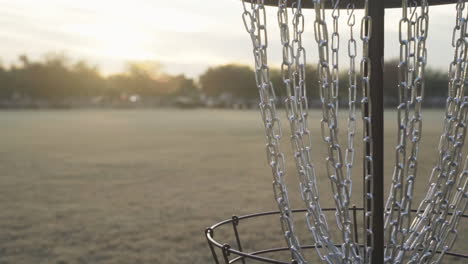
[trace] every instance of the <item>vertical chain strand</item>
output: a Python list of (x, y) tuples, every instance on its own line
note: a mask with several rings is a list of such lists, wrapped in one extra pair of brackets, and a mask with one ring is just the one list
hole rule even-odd
[(348, 41), (348, 55), (349, 59), (348, 82), (348, 105), (349, 107), (348, 112), (347, 141), (348, 145), (346, 151), (345, 157), (346, 167), (346, 183), (349, 187), (350, 194), (352, 191), (352, 170), (354, 165), (355, 155), (355, 147), (354, 147), (356, 131), (356, 120), (357, 122), (356, 114), (357, 92), (357, 73), (356, 68), (357, 46), (357, 42), (354, 36), (354, 27), (356, 22), (355, 11), (355, 5), (353, 0), (351, 0), (347, 7), (348, 18), (347, 23), (349, 30), (350, 37)]
[(405, 179), (401, 203), (401, 211), (398, 228), (399, 235), (398, 242), (399, 253), (396, 260), (398, 262), (403, 261), (408, 248), (404, 247), (411, 224), (411, 210), (413, 198), (415, 180), (417, 175), (419, 147), (422, 134), (422, 105), (424, 97), (425, 83), (425, 69), (427, 62), (427, 56), (426, 41), (428, 36), (429, 14), (429, 6), (427, 0), (422, 0), (419, 15), (416, 15), (413, 10), (411, 20), (410, 63), (408, 80), (410, 80), (411, 89), (408, 92), (409, 99), (407, 103), (409, 111), (408, 116), (411, 116), (407, 125), (407, 141), (410, 145), (408, 149), (408, 154), (405, 172)]
[(321, 259), (329, 263), (341, 263), (341, 253), (337, 247), (332, 243), (325, 216), (322, 211), (319, 201), (319, 196), (316, 179), (315, 168), (311, 161), (311, 154), (312, 144), (307, 124), (308, 110), (308, 104), (305, 79), (306, 55), (305, 49), (302, 45), (302, 35), (304, 31), (304, 17), (302, 13), (302, 4), (300, 0), (296, 2), (292, 12), (293, 37), (291, 41), (288, 14), (288, 0), (280, 0), (279, 2), (277, 15), (282, 47), (283, 59), (281, 66), (281, 73), (286, 93), (285, 106), (286, 104), (286, 115), (290, 125), (291, 131), (291, 142), (299, 178), (301, 196), (307, 208), (306, 219), (306, 223), (309, 230), (312, 234), (315, 242), (315, 248)]
[[(465, 85), (467, 81), (467, 56), (468, 52), (467, 35), (467, 17), (464, 0), (458, 0), (456, 7), (457, 17), (452, 39), (454, 47), (454, 60), (450, 65), (448, 94), (443, 133), (439, 143), (439, 158), (431, 174), (429, 189), (426, 196), (420, 204), (417, 214), (410, 228), (409, 235), (405, 246), (410, 249), (417, 249), (411, 256), (409, 263), (420, 263), (425, 262), (438, 263), (442, 260), (443, 254), (433, 261), (436, 250), (442, 249), (443, 253), (451, 248), (456, 238), (459, 214), (464, 212), (466, 206), (461, 203), (463, 197), (466, 193), (463, 188), (465, 172), (460, 172), (462, 149), (465, 141), (468, 118), (468, 99), (465, 95)], [(450, 219), (448, 216), (450, 211), (456, 213)]]
[(294, 260), (301, 264), (306, 263), (302, 253), (299, 241), (295, 234), (292, 211), (289, 200), (287, 188), (284, 181), (285, 167), (285, 160), (284, 155), (280, 149), (280, 140), (282, 136), (280, 120), (277, 114), (276, 107), (276, 97), (274, 89), (270, 79), (270, 73), (267, 58), (268, 39), (267, 35), (266, 12), (264, 4), (264, 0), (255, 0), (250, 3), (242, 2), (244, 9), (242, 17), (244, 25), (252, 40), (255, 63), (255, 69), (256, 83), (259, 90), (260, 98), (260, 110), (265, 129), (267, 141), (266, 149), (268, 162), (272, 170), (273, 176), (273, 185), (274, 195), (280, 211), (280, 221), (284, 236), (289, 247)]
[(428, 35), (429, 9), (427, 0), (421, 1), (420, 14), (417, 13), (417, 3), (414, 1), (402, 0), (402, 17), (399, 23), (400, 62), (398, 66), (398, 80), (399, 104), (397, 109), (398, 135), (395, 164), (390, 193), (386, 206), (386, 219), (385, 228), (387, 239), (385, 263), (401, 263), (408, 249), (403, 246), (411, 224), (411, 206), (413, 197), (414, 183), (417, 173), (419, 147), (422, 131), (422, 116), (421, 111), (424, 93), (425, 77), (425, 68), (427, 61), (426, 39)]
[(364, 246), (364, 263), (371, 263), (372, 251), (374, 247), (373, 222), (373, 218), (372, 211), (374, 199), (373, 194), (374, 193), (373, 186), (374, 169), (373, 164), (373, 146), (372, 123), (372, 103), (370, 93), (371, 95), (371, 59), (369, 55), (369, 47), (372, 36), (372, 19), (369, 15), (368, 0), (365, 0), (365, 14), (361, 21), (361, 40), (363, 44), (363, 53), (360, 68), (362, 83), (362, 94), (361, 107), (363, 123), (363, 142), (365, 147), (363, 152), (364, 156), (364, 170), (365, 174), (364, 181), (365, 190), (364, 199)]
[[(338, 100), (338, 82), (333, 82), (336, 70), (330, 70), (330, 60), (329, 35), (327, 25), (325, 18), (325, 0), (313, 0), (315, 14), (314, 33), (318, 48), (319, 62), (318, 66), (320, 98), (322, 105), (322, 116), (321, 125), (322, 137), (328, 146), (328, 156), (326, 160), (327, 172), (329, 177), (336, 207), (336, 217), (338, 226), (341, 231), (343, 242), (342, 250), (343, 254), (343, 263), (350, 263), (360, 260), (359, 249), (354, 240), (352, 225), (349, 209), (351, 193), (344, 174), (343, 173), (343, 158), (341, 146), (338, 141), (338, 120), (337, 116)], [(332, 54), (337, 48), (338, 34), (333, 34), (335, 43), (332, 43)], [(332, 67), (335, 62), (337, 63), (338, 57), (332, 56)], [(334, 1), (334, 10), (336, 10), (340, 1)], [(337, 23), (333, 29), (333, 33), (338, 33)], [(334, 12), (335, 18), (338, 12)]]

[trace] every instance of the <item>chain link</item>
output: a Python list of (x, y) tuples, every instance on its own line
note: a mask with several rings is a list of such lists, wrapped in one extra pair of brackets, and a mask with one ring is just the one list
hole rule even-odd
[[(338, 139), (339, 79), (339, 53), (340, 45), (339, 22), (340, 15), (339, 0), (330, 0), (333, 8), (331, 15), (333, 23), (330, 35), (326, 24), (325, 8), (326, 0), (312, 0), (315, 13), (314, 34), (318, 47), (318, 58), (319, 88), (322, 107), (321, 134), (328, 147), (326, 166), (336, 208), (336, 220), (342, 235), (343, 244), (339, 247), (334, 246), (326, 220), (320, 205), (315, 169), (311, 161), (311, 136), (308, 126), (308, 104), (305, 79), (306, 67), (306, 52), (302, 42), (305, 24), (301, 0), (295, 0), (292, 4), (287, 0), (278, 0), (277, 18), (281, 36), (282, 54), (281, 74), (286, 92), (286, 114), (291, 130), (291, 142), (300, 184), (301, 196), (307, 208), (306, 223), (313, 236), (318, 255), (327, 263), (370, 263), (374, 244), (373, 225), (373, 152), (371, 84), (371, 60), (369, 54), (369, 47), (372, 36), (372, 19), (369, 15), (368, 0), (365, 1), (365, 13), (361, 21), (360, 38), (364, 47), (360, 67), (362, 91), (361, 107), (363, 127), (365, 185), (364, 218), (364, 253), (360, 254), (359, 247), (354, 239), (349, 209), (352, 185), (351, 179), (355, 156), (354, 142), (356, 131), (357, 77), (356, 67), (357, 43), (354, 37), (355, 15), (355, 6), (352, 0), (347, 5), (348, 25), (350, 36), (347, 44), (349, 61), (348, 82), (348, 117), (347, 146), (344, 158)], [(468, 15), (464, 0), (458, 0), (456, 7), (456, 22), (451, 40), (455, 54), (449, 70), (449, 86), (443, 132), (439, 144), (439, 159), (432, 172), (428, 191), (411, 222), (411, 207), (413, 199), (414, 182), (417, 174), (419, 146), (422, 132), (422, 115), (421, 110), (424, 93), (427, 58), (426, 40), (428, 35), (429, 9), (427, 0), (418, 1), (421, 7), (413, 0), (402, 0), (402, 17), (399, 24), (400, 62), (398, 68), (399, 104), (397, 110), (398, 134), (392, 183), (385, 211), (385, 222), (386, 246), (384, 263), (401, 263), (406, 260), (410, 263), (440, 263), (445, 253), (451, 249), (458, 235), (457, 229), (461, 216), (468, 206), (468, 157), (462, 170), (461, 157), (468, 125), (468, 99), (465, 95), (465, 85), (467, 81), (468, 31)], [(256, 80), (260, 95), (260, 110), (265, 129), (267, 141), (266, 149), (268, 162), (272, 169), (274, 195), (280, 211), (282, 229), (293, 258), (298, 263), (306, 263), (299, 241), (295, 233), (287, 189), (284, 181), (285, 169), (285, 158), (279, 147), (282, 136), (280, 121), (276, 109), (276, 96), (271, 82), (267, 57), (268, 41), (264, 0), (243, 1), (243, 23), (252, 40)], [(292, 30), (289, 21), (288, 6), (292, 6)], [(443, 254), (433, 254), (439, 250)], [(342, 171), (346, 165), (346, 174)]]
[(339, 109), (339, 55), (340, 41), (339, 26), (340, 10), (339, 8), (340, 0), (330, 0), (333, 7), (331, 16), (333, 21), (332, 25), (331, 44), (331, 76), (332, 84), (331, 94), (332, 100), (335, 104), (335, 111), (338, 115)]
[(427, 0), (421, 1), (420, 13), (417, 15), (417, 3), (414, 1), (402, 0), (402, 17), (399, 23), (400, 62), (398, 66), (398, 76), (399, 104), (397, 109), (398, 135), (395, 164), (390, 193), (386, 206), (386, 217), (385, 228), (387, 240), (387, 246), (385, 252), (385, 263), (401, 263), (407, 250), (403, 245), (409, 230), (411, 218), (411, 206), (413, 198), (414, 184), (417, 173), (418, 157), (422, 126), (422, 116), (421, 111), (425, 81), (425, 67), (427, 60), (426, 38), (428, 34), (429, 8)]
[[(453, 245), (457, 236), (457, 228), (460, 216), (466, 209), (466, 168), (460, 173), (462, 149), (465, 140), (468, 118), (468, 97), (465, 97), (465, 85), (467, 81), (467, 55), (468, 51), (467, 36), (467, 17), (464, 0), (459, 0), (456, 6), (457, 15), (455, 27), (453, 31), (452, 43), (455, 49), (455, 54), (449, 70), (449, 85), (443, 133), (439, 143), (439, 159), (431, 174), (429, 189), (426, 196), (421, 203), (416, 216), (409, 230), (409, 236), (404, 246), (408, 249), (417, 249), (411, 256), (409, 263), (440, 263), (444, 255)], [(443, 251), (434, 261), (435, 253), (439, 250)], [(449, 218), (450, 212), (454, 214)]]
[(299, 178), (300, 184), (301, 196), (307, 208), (306, 220), (307, 226), (313, 236), (315, 243), (315, 248), (319, 256), (328, 263), (341, 263), (341, 253), (331, 240), (325, 216), (322, 211), (319, 201), (319, 195), (316, 180), (315, 168), (311, 161), (311, 154), (312, 144), (307, 122), (308, 114), (308, 104), (305, 79), (306, 55), (305, 49), (302, 44), (302, 35), (304, 32), (304, 17), (302, 13), (302, 5), (301, 1), (296, 2), (292, 12), (293, 38), (291, 42), (288, 15), (288, 0), (280, 0), (277, 14), (283, 54), (283, 59), (281, 67), (281, 73), (287, 96), (285, 101), (286, 109), (286, 115), (291, 127), (291, 142)]
[[(347, 24), (350, 36), (347, 44), (349, 61), (348, 80), (348, 106), (347, 139), (347, 146), (345, 155), (346, 171), (346, 178), (344, 184), (348, 186), (350, 195), (352, 191), (352, 170), (354, 165), (355, 155), (355, 147), (354, 147), (357, 124), (356, 112), (357, 94), (357, 73), (356, 68), (357, 46), (357, 42), (354, 36), (354, 27), (356, 23), (355, 10), (355, 5), (354, 0), (350, 0), (347, 6), (347, 13), (348, 17)], [(362, 263), (362, 258), (358, 257), (359, 263)], [(334, 22), (334, 28), (335, 26), (335, 20)]]
[(458, 236), (458, 232), (457, 228), (462, 215), (463, 215), (466, 210), (468, 206), (468, 156), (465, 161), (465, 165), (463, 171), (458, 179), (456, 184), (457, 188), (456, 192), (449, 206), (453, 213), (449, 220), (443, 223), (440, 233), (441, 241), (438, 246), (437, 249), (441, 251), (441, 253), (438, 257), (435, 262), (440, 263), (443, 257), (447, 252), (451, 250)]
[(353, 0), (351, 0), (347, 7), (348, 18), (347, 23), (349, 30), (350, 37), (348, 41), (348, 55), (349, 59), (348, 82), (348, 121), (347, 132), (348, 130), (347, 141), (348, 145), (346, 151), (345, 157), (346, 167), (346, 178), (345, 182), (349, 187), (350, 194), (352, 191), (352, 170), (354, 165), (355, 153), (355, 147), (354, 147), (356, 131), (356, 120), (357, 122), (356, 114), (357, 92), (357, 73), (356, 68), (357, 46), (357, 42), (354, 36), (354, 27), (356, 22), (355, 11), (355, 4)]
[(265, 129), (267, 141), (266, 148), (268, 162), (273, 171), (273, 185), (274, 195), (280, 211), (280, 217), (282, 230), (287, 243), (289, 247), (293, 258), (299, 263), (306, 263), (302, 253), (300, 243), (294, 232), (293, 217), (286, 185), (284, 181), (285, 167), (285, 160), (284, 155), (280, 149), (280, 140), (282, 136), (280, 120), (277, 114), (276, 107), (276, 97), (274, 89), (270, 79), (270, 73), (267, 58), (268, 39), (267, 36), (267, 21), (264, 0), (255, 0), (250, 3), (242, 2), (244, 10), (242, 17), (244, 25), (252, 40), (255, 63), (255, 69), (256, 83), (259, 90), (260, 98), (260, 110)]
[[(330, 68), (329, 37), (327, 25), (325, 18), (325, 0), (314, 0), (315, 17), (314, 28), (315, 39), (318, 45), (319, 64), (318, 65), (320, 98), (322, 103), (322, 118), (321, 122), (322, 138), (328, 144), (327, 173), (331, 183), (333, 197), (335, 202), (337, 223), (342, 235), (343, 244), (341, 249), (343, 253), (343, 263), (360, 262), (359, 249), (354, 240), (352, 228), (352, 223), (349, 210), (350, 200), (350, 187), (343, 172), (343, 157), (341, 147), (338, 141), (338, 84), (336, 80), (338, 68), (335, 64), (338, 65), (338, 55), (339, 44), (338, 23), (334, 23), (332, 37), (332, 71)], [(334, 9), (332, 16), (335, 22), (339, 16), (337, 9), (339, 1), (333, 1)]]
[(371, 257), (374, 246), (373, 223), (372, 218), (373, 220), (372, 210), (374, 201), (373, 194), (373, 179), (374, 175), (373, 158), (373, 146), (372, 123), (372, 103), (370, 95), (371, 93), (371, 59), (369, 56), (369, 47), (372, 36), (372, 19), (369, 15), (368, 0), (365, 0), (365, 13), (361, 21), (361, 32), (360, 37), (363, 44), (363, 53), (360, 66), (362, 90), (361, 108), (363, 123), (363, 137), (364, 149), (363, 153), (364, 159), (364, 170), (365, 174), (364, 181), (365, 190), (364, 201), (364, 227), (365, 232), (364, 236), (365, 244), (365, 255), (364, 263), (371, 263)]

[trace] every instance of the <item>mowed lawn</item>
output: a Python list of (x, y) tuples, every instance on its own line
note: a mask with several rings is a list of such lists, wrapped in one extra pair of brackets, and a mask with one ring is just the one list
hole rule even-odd
[[(204, 228), (231, 216), (276, 209), (272, 196), (271, 172), (266, 163), (264, 146), (265, 138), (259, 114), (255, 111), (200, 110), (75, 110), (71, 111), (0, 111), (0, 263), (28, 264), (53, 263), (67, 264), (78, 263), (160, 263), (168, 264), (195, 263), (213, 263), (204, 235)], [(420, 164), (416, 196), (418, 200), (424, 195), (428, 176), (437, 157), (437, 145), (442, 126), (443, 112), (432, 110), (424, 113), (424, 137), (421, 146)], [(275, 246), (284, 246), (276, 217), (241, 222), (240, 229), (246, 250), (255, 250)], [(326, 148), (319, 135), (319, 113), (314, 111), (311, 115), (311, 128), (314, 138), (314, 158), (323, 206), (333, 206), (328, 179), (324, 167)], [(390, 181), (394, 160), (394, 145), (396, 141), (395, 112), (386, 112), (386, 182)], [(288, 157), (287, 180), (293, 205), (297, 208), (302, 207), (288, 138), (289, 130), (283, 121), (285, 135), (282, 146)], [(359, 207), (361, 198), (361, 161), (358, 155), (355, 168), (354, 201)], [(457, 250), (468, 254), (468, 224), (463, 224)], [(306, 244), (311, 242), (311, 235), (304, 231), (303, 214), (296, 216), (301, 241)], [(232, 235), (229, 228), (217, 232), (216, 239), (233, 245)], [(342, 117), (341, 125), (343, 134), (346, 124)], [(334, 216), (330, 213), (328, 223), (334, 222)], [(346, 144), (344, 133), (340, 142)], [(307, 255), (312, 256), (315, 252), (308, 250)], [(450, 257), (445, 262), (456, 263)]]

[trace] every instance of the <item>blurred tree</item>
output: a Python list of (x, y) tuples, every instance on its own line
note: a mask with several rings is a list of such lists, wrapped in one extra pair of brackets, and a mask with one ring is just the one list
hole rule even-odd
[(69, 82), (69, 88), (67, 92), (71, 96), (86, 97), (97, 96), (101, 95), (105, 93), (106, 82), (104, 78), (100, 75), (99, 69), (95, 66), (90, 66), (87, 62), (83, 61), (79, 61), (72, 66), (70, 70), (71, 74)]
[(244, 98), (253, 98), (257, 97), (258, 91), (256, 85), (254, 73), (250, 67), (241, 65), (230, 64), (211, 68), (210, 68), (200, 76), (199, 80), (202, 92), (210, 96), (218, 96), (224, 93), (227, 93), (235, 97)]
[[(216, 96), (224, 93), (228, 93), (236, 97), (245, 98), (253, 98), (258, 97), (258, 89), (256, 85), (254, 72), (249, 66), (230, 64), (210, 68), (200, 76), (200, 83), (202, 91), (208, 95), (212, 96)], [(320, 94), (317, 88), (318, 79), (317, 76), (318, 72), (316, 67), (311, 65), (306, 65), (306, 84), (308, 97), (316, 97)], [(285, 85), (282, 79), (281, 69), (276, 68), (270, 68), (270, 79), (273, 85), (275, 92), (278, 97), (285, 97), (286, 95)]]
[[(447, 96), (448, 78), (447, 74), (443, 72), (429, 68), (427, 68), (425, 75), (426, 79), (425, 84), (425, 89), (424, 94), (425, 98), (435, 97), (439, 97), (442, 99), (440, 103), (442, 106), (445, 102), (443, 98)], [(398, 67), (399, 61), (395, 59), (389, 61), (385, 63), (384, 68), (384, 74), (385, 78), (384, 87), (384, 94), (388, 103), (389, 101), (392, 106), (396, 106), (399, 94), (398, 85)]]
[(177, 88), (177, 90), (176, 94), (179, 95), (191, 97), (195, 97), (199, 95), (200, 92), (195, 83), (193, 79), (186, 78), (186, 76), (184, 75), (177, 75), (179, 76), (175, 76), (172, 80)]

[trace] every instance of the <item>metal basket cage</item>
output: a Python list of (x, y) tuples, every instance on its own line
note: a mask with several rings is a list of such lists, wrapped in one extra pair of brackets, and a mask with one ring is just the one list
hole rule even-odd
[[(205, 236), (213, 258), (214, 263), (219, 264), (225, 263), (223, 264), (239, 263), (246, 264), (246, 260), (256, 263), (290, 264), (298, 264), (294, 260), (287, 262), (263, 256), (266, 254), (282, 252), (288, 255), (289, 251), (289, 247), (285, 247), (269, 248), (260, 250), (250, 251), (244, 250), (243, 245), (242, 235), (239, 229), (241, 222), (247, 222), (244, 220), (278, 216), (280, 212), (278, 211), (270, 211), (240, 216), (234, 216), (230, 219), (225, 220), (215, 224), (205, 230)], [(232, 230), (234, 235), (235, 245), (231, 245), (227, 243), (221, 242), (216, 240), (214, 234), (218, 228), (232, 226)], [(447, 256), (459, 259), (465, 259), (468, 263), (468, 254), (464, 254), (459, 252), (454, 252), (450, 251), (445, 253)], [(365, 209), (354, 207), (350, 208), (355, 220), (357, 218), (357, 214), (362, 213)], [(301, 249), (315, 249), (315, 245), (303, 245)], [(293, 210), (293, 214), (301, 213), (305, 213), (306, 209)], [(323, 212), (334, 212), (336, 208), (324, 208)], [(354, 230), (358, 231), (358, 224), (354, 220)], [(461, 215), (463, 220), (468, 220), (468, 215)], [(417, 210), (412, 210), (412, 212), (417, 212)], [(341, 245), (336, 245), (337, 247), (341, 247)], [(442, 252), (436, 252), (439, 254)]]

